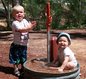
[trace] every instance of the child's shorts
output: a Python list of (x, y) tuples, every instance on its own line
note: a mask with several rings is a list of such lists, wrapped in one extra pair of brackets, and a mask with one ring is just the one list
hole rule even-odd
[(9, 60), (11, 61), (8, 61), (12, 64), (23, 64), (27, 59), (27, 46), (18, 45), (13, 43), (12, 43), (10, 47)]

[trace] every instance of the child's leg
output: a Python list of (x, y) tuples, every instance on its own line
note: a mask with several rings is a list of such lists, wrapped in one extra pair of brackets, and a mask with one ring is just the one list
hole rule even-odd
[(23, 65), (26, 61), (27, 59), (27, 46), (21, 46), (21, 53), (20, 60), (21, 66), (21, 70), (22, 72), (24, 68)]
[(14, 65), (14, 69), (18, 69), (18, 64), (14, 64), (13, 67)]
[(24, 68), (23, 64), (21, 64), (21, 70), (25, 69)]
[(72, 62), (68, 62), (68, 63), (65, 68), (66, 69), (72, 69), (76, 67), (76, 65)]
[(24, 68), (22, 63), (21, 65), (20, 72), (22, 76), (24, 72)]
[(20, 73), (18, 68), (18, 64), (14, 64), (14, 71), (15, 75), (20, 76)]
[[(18, 65), (20, 62), (19, 55), (20, 51), (19, 47), (20, 49), (20, 46), (13, 43), (12, 43), (10, 48), (9, 59), (11, 64), (13, 64), (14, 70), (15, 75), (20, 76), (20, 71), (19, 73)], [(17, 63), (17, 64), (16, 65), (16, 63)]]

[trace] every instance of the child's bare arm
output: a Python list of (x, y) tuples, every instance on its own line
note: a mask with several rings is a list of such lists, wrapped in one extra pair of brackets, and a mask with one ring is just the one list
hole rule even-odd
[(27, 32), (35, 27), (36, 27), (36, 21), (32, 21), (32, 22), (28, 24), (28, 26), (21, 29), (18, 29), (15, 31), (20, 32)]
[(63, 71), (67, 64), (69, 60), (69, 56), (66, 56), (64, 60), (62, 66), (61, 64), (61, 68), (60, 66), (58, 70), (62, 70)]

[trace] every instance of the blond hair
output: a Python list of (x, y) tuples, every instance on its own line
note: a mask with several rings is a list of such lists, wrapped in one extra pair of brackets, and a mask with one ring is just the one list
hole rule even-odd
[(15, 5), (12, 9), (12, 11), (17, 11), (21, 9), (24, 10), (24, 7), (20, 5)]
[(12, 14), (16, 11), (22, 11), (20, 10), (24, 11), (24, 7), (20, 5), (15, 5), (12, 9)]

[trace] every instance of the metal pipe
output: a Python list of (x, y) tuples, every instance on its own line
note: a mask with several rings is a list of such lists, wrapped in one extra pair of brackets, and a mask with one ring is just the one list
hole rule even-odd
[(47, 58), (49, 64), (50, 62), (50, 25), (51, 21), (50, 10), (50, 4), (49, 0), (47, 2), (46, 12), (47, 14), (47, 20), (46, 24), (47, 28)]

